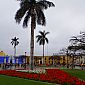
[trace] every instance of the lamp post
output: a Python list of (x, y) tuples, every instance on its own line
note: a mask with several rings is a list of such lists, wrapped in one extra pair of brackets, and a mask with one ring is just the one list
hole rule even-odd
[(69, 68), (68, 59), (68, 50), (66, 50), (67, 60), (67, 68)]
[(27, 64), (26, 59), (26, 53), (28, 52), (25, 52), (25, 69), (26, 67), (26, 62)]

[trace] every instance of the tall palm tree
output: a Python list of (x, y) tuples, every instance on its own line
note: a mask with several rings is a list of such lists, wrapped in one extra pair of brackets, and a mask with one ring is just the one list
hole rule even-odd
[(46, 8), (55, 6), (53, 3), (45, 0), (17, 0), (20, 1), (20, 8), (16, 13), (15, 18), (16, 22), (20, 23), (20, 22), (24, 16), (23, 27), (27, 27), (28, 26), (28, 22), (30, 19), (31, 17), (31, 35), (30, 50), (30, 67), (31, 65), (30, 69), (33, 70), (33, 66), (34, 62), (33, 63), (34, 59), (34, 56), (33, 58), (34, 54), (34, 30), (36, 27), (36, 23), (40, 25), (46, 25), (46, 22), (44, 12), (43, 14), (44, 9), (48, 9)]
[(12, 40), (11, 43), (14, 47), (14, 56), (16, 56), (16, 47), (19, 43), (18, 39), (20, 38), (13, 37), (15, 38), (11, 39)]
[(38, 43), (39, 41), (39, 45), (43, 45), (43, 53), (42, 64), (45, 62), (43, 62), (44, 56), (44, 46), (46, 41), (48, 44), (48, 38), (45, 36), (50, 33), (49, 32), (41, 31), (38, 32), (41, 34), (36, 36), (37, 40)]

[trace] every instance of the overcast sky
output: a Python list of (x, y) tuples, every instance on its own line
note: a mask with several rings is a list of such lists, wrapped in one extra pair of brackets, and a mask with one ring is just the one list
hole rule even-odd
[[(68, 46), (69, 45), (69, 41), (70, 37), (74, 35), (74, 36), (79, 35), (80, 31), (85, 31), (85, 0), (48, 0), (51, 1), (55, 4), (55, 7), (50, 8), (44, 11), (46, 18), (47, 25), (42, 27), (43, 26), (37, 26), (35, 30), (35, 36), (37, 35), (39, 31), (43, 31), (44, 30), (49, 32), (51, 33), (47, 35), (47, 37), (49, 40), (49, 45), (45, 44), (45, 55), (51, 55), (64, 47)], [(15, 36), (19, 38), (19, 42), (20, 42), (18, 46), (17, 47), (17, 55), (23, 55), (26, 51), (28, 56), (30, 52), (30, 23), (28, 27), (28, 28), (23, 29), (22, 24), (22, 22), (20, 25), (16, 24), (14, 17), (16, 12), (19, 8), (19, 2), (16, 0), (0, 0), (0, 51), (2, 50), (8, 54), (9, 55), (13, 55), (14, 49), (13, 51), (13, 47), (10, 43), (12, 38), (16, 37)], [(37, 55), (42, 55), (42, 46), (39, 46), (37, 42), (36, 44), (36, 37), (35, 39), (35, 50), (34, 54)]]

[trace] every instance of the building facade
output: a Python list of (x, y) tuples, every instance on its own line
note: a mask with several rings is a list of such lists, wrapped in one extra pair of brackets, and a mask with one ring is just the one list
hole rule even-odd
[[(69, 65), (71, 65), (73, 60), (73, 57), (72, 56), (60, 55), (53, 55), (51, 56), (44, 56), (44, 60), (43, 58), (42, 60), (43, 56), (34, 56), (34, 65), (37, 66), (41, 66), (42, 64), (43, 63), (45, 64), (43, 65), (50, 66), (58, 66), (56, 65), (64, 66), (68, 64)], [(0, 54), (0, 66), (4, 65), (2, 66), (7, 65), (12, 65), (19, 66), (19, 65), (23, 67), (24, 66), (25, 67), (27, 67), (25, 66), (30, 64), (30, 56), (24, 55), (20, 55), (15, 57), (13, 56), (8, 56), (5, 52), (1, 51)], [(81, 56), (83, 57), (81, 58), (78, 57), (74, 58), (74, 63), (79, 63), (80, 62), (85, 63), (85, 56)]]

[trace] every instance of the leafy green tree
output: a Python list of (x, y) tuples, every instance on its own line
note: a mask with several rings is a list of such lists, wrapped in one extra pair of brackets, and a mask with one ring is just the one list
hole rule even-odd
[(47, 37), (46, 36), (48, 33), (49, 35), (49, 32), (41, 31), (38, 32), (41, 34), (36, 36), (37, 40), (38, 43), (39, 41), (39, 45), (43, 45), (43, 53), (42, 64), (45, 62), (43, 62), (44, 58), (44, 46), (46, 41), (48, 43), (49, 42)]
[(20, 1), (20, 7), (18, 11), (16, 13), (15, 18), (16, 22), (20, 23), (20, 22), (24, 16), (23, 25), (23, 27), (27, 27), (28, 26), (28, 22), (31, 18), (31, 40), (30, 44), (31, 42), (30, 47), (30, 67), (31, 65), (30, 69), (33, 70), (34, 62), (33, 63), (34, 59), (34, 30), (36, 27), (36, 23), (40, 25), (46, 25), (46, 21), (45, 16), (43, 11), (45, 10), (43, 9), (46, 9), (50, 7), (54, 7), (55, 5), (51, 2), (44, 0), (17, 0)]
[(18, 39), (20, 38), (13, 37), (15, 38), (11, 39), (12, 40), (11, 43), (14, 47), (14, 56), (16, 56), (16, 47), (19, 43)]

